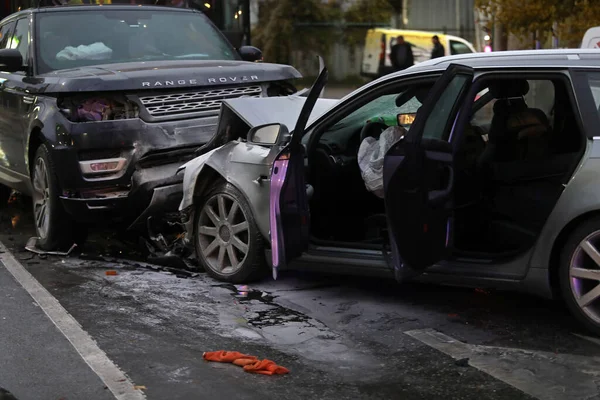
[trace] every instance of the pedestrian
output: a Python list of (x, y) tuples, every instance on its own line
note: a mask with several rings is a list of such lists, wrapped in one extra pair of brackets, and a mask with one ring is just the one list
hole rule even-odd
[(391, 48), (390, 58), (394, 71), (399, 71), (408, 68), (414, 64), (414, 58), (412, 50), (412, 45), (404, 40), (404, 36), (398, 36), (395, 44)]
[(438, 36), (434, 35), (432, 38), (433, 48), (431, 54), (431, 59), (437, 58), (445, 56), (445, 49), (443, 45), (441, 43)]

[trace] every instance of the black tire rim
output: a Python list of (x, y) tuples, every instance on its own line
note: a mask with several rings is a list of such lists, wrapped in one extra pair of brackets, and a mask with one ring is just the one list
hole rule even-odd
[(36, 160), (33, 175), (33, 194), (34, 214), (36, 229), (39, 237), (43, 239), (47, 238), (50, 224), (50, 196), (48, 171), (45, 160), (41, 157)]
[(229, 195), (221, 193), (209, 198), (201, 209), (196, 228), (198, 248), (209, 268), (220, 274), (229, 275), (236, 273), (242, 268), (249, 252), (249, 227), (248, 220), (239, 202)]

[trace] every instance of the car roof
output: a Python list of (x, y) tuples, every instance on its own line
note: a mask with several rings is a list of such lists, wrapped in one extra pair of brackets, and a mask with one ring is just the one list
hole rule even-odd
[(392, 36), (402, 35), (407, 36), (434, 36), (432, 35), (444, 36), (450, 39), (459, 39), (463, 41), (468, 41), (461, 37), (444, 33), (440, 31), (425, 31), (419, 30), (399, 29), (391, 28), (387, 27), (371, 28), (370, 31), (381, 33)]
[(417, 64), (409, 69), (413, 71), (420, 70), (431, 70), (444, 69), (450, 64), (455, 63), (479, 69), (502, 68), (562, 67), (564, 68), (588, 66), (594, 68), (600, 66), (600, 50), (596, 49), (551, 49), (547, 50), (530, 50), (502, 51), (486, 53), (471, 53), (442, 57), (430, 60)]
[(600, 69), (600, 49), (552, 49), (548, 50), (534, 50), (502, 51), (487, 53), (471, 53), (441, 57), (425, 61), (403, 70), (388, 74), (364, 85), (344, 97), (341, 101), (359, 95), (375, 85), (400, 78), (431, 73), (442, 73), (451, 64), (459, 64), (474, 68), (476, 71), (514, 69), (557, 68), (561, 69), (572, 68), (581, 68)]
[(129, 9), (130, 10), (140, 10), (140, 8), (145, 10), (158, 11), (194, 12), (200, 12), (190, 8), (182, 8), (167, 6), (145, 5), (119, 4), (101, 5), (79, 4), (81, 5), (62, 5), (34, 8), (30, 8), (16, 12), (4, 18), (2, 21), (29, 14), (36, 13), (49, 13), (75, 11), (82, 11), (119, 10)]

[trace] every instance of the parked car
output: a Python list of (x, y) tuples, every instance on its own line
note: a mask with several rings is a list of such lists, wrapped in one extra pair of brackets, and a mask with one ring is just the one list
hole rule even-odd
[(581, 44), (581, 48), (597, 49), (600, 48), (600, 27), (592, 27), (588, 29), (585, 33)]
[[(223, 281), (240, 282), (259, 277), (269, 263), (275, 273), (287, 267), (394, 276), (399, 281), (413, 278), (450, 284), (482, 286), (523, 291), (546, 297), (562, 296), (572, 313), (591, 330), (600, 334), (600, 118), (600, 66), (600, 53), (587, 50), (538, 50), (473, 54), (434, 59), (367, 84), (331, 106), (330, 110), (313, 110), (317, 95), (326, 83), (327, 72), (325, 68), (306, 98), (292, 96), (279, 100), (279, 112), (269, 115), (272, 99), (239, 99), (226, 101), (215, 139), (203, 148), (204, 154), (182, 166), (184, 193), (181, 209), (189, 241), (195, 246), (197, 257), (208, 273)], [(410, 123), (407, 133), (387, 151), (383, 165), (384, 200), (367, 191), (357, 164), (357, 152), (363, 138), (377, 135), (386, 127), (375, 121), (364, 123), (383, 112)], [(228, 130), (238, 138), (223, 145), (218, 140)], [(428, 94), (422, 104), (416, 95), (425, 89)]]
[(48, 250), (85, 238), (85, 225), (91, 222), (120, 220), (131, 228), (144, 225), (148, 215), (172, 202), (176, 211), (181, 198), (181, 179), (174, 173), (182, 163), (194, 158), (196, 149), (207, 142), (214, 134), (221, 100), (239, 97), (259, 97), (286, 95), (296, 91), (291, 82), (302, 75), (291, 66), (254, 62), (262, 58), (260, 51), (252, 47), (233, 48), (205, 16), (198, 11), (154, 6), (105, 5), (101, 6), (66, 6), (30, 9), (13, 14), (0, 22), (0, 62), (2, 73), (0, 98), (3, 106), (0, 110), (0, 179), (2, 196), (7, 197), (9, 187), (33, 196), (38, 246)]
[(396, 42), (398, 36), (403, 36), (406, 41), (411, 44), (415, 62), (415, 64), (430, 60), (433, 46), (432, 37), (436, 34), (439, 38), (440, 42), (444, 47), (445, 55), (451, 55), (475, 53), (476, 51), (473, 45), (465, 39), (456, 36), (426, 31), (407, 30), (383, 28), (374, 28), (367, 31), (365, 39), (365, 45), (361, 70), (361, 75), (370, 78), (377, 78), (394, 71), (390, 60), (391, 48)]

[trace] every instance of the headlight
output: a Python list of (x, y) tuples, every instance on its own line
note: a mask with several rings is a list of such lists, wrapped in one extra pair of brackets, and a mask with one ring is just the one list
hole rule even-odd
[(85, 97), (80, 95), (59, 98), (57, 102), (60, 112), (73, 122), (86, 122), (129, 119), (138, 118), (139, 114), (139, 109), (137, 105), (122, 95), (89, 96)]

